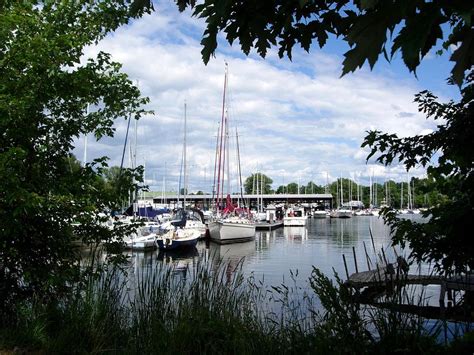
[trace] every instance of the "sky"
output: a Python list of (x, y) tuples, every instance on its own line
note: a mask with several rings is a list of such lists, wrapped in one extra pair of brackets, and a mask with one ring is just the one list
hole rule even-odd
[[(125, 167), (130, 164), (130, 149), (136, 153), (136, 163), (145, 166), (145, 180), (152, 191), (177, 191), (183, 147), (184, 105), (186, 101), (188, 191), (212, 191), (217, 128), (221, 118), (225, 63), (228, 63), (229, 80), (227, 89), (230, 125), (238, 128), (241, 167), (243, 178), (258, 171), (273, 179), (273, 188), (293, 182), (305, 185), (310, 181), (323, 185), (340, 177), (350, 178), (368, 186), (370, 176), (379, 183), (389, 179), (407, 181), (405, 167), (395, 164), (387, 168), (373, 161), (365, 162), (369, 150), (360, 148), (367, 131), (375, 129), (404, 136), (431, 133), (436, 127), (436, 123), (419, 113), (413, 100), (416, 93), (428, 88), (443, 101), (458, 97), (457, 89), (445, 84), (451, 67), (447, 57), (428, 54), (415, 76), (406, 69), (398, 55), (389, 63), (381, 57), (372, 72), (368, 66), (341, 78), (343, 54), (348, 48), (342, 41), (332, 38), (323, 50), (314, 45), (308, 53), (295, 46), (292, 61), (279, 58), (273, 48), (264, 60), (254, 52), (247, 56), (243, 55), (238, 45), (231, 46), (221, 39), (215, 57), (206, 65), (202, 62), (200, 41), (204, 28), (204, 22), (191, 16), (191, 12), (179, 13), (173, 2), (157, 1), (155, 5), (155, 12), (118, 29), (95, 46), (85, 48), (84, 61), (102, 51), (110, 53), (113, 59), (123, 64), (123, 69), (151, 101), (146, 108), (155, 111), (137, 122), (135, 146), (135, 126), (133, 121), (125, 158)], [(86, 161), (106, 155), (110, 158), (109, 165), (120, 165), (127, 125), (125, 120), (117, 120), (115, 137), (95, 141), (91, 135), (87, 139)], [(80, 160), (84, 159), (84, 137), (80, 137), (73, 152)], [(231, 152), (232, 186), (236, 186), (236, 154)], [(418, 167), (409, 172), (409, 176), (424, 177), (425, 169)], [(235, 127), (230, 131), (235, 136)]]

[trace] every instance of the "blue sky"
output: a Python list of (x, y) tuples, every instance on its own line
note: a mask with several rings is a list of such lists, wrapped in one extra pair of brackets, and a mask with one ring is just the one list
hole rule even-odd
[[(316, 46), (308, 53), (296, 47), (293, 51), (293, 61), (278, 58), (273, 48), (265, 60), (253, 53), (247, 57), (241, 53), (238, 46), (230, 46), (222, 40), (215, 56), (207, 66), (202, 63), (200, 40), (204, 29), (203, 21), (191, 17), (189, 12), (180, 14), (173, 3), (157, 2), (154, 13), (121, 28), (94, 47), (87, 48), (84, 58), (93, 56), (100, 50), (111, 53), (114, 60), (121, 62), (132, 80), (137, 80), (142, 93), (152, 99), (149, 107), (156, 113), (139, 120), (137, 127), (137, 163), (146, 165), (146, 180), (152, 190), (161, 191), (166, 178), (166, 190), (177, 190), (183, 138), (184, 99), (187, 103), (189, 190), (211, 191), (217, 125), (220, 120), (225, 61), (229, 64), (230, 120), (239, 128), (242, 169), (244, 177), (259, 170), (274, 180), (274, 187), (292, 182), (325, 184), (328, 175), (330, 181), (340, 176), (351, 178), (367, 185), (371, 174), (379, 182), (389, 179), (406, 180), (406, 172), (402, 166), (383, 167), (372, 162), (366, 163), (367, 151), (360, 148), (365, 132), (371, 128), (406, 136), (428, 133), (435, 129), (436, 123), (428, 120), (418, 112), (413, 100), (415, 94), (424, 89), (430, 89), (443, 100), (458, 97), (458, 90), (445, 84), (451, 68), (447, 55), (440, 57), (430, 53), (419, 68), (417, 78), (402, 65), (399, 53), (389, 64), (382, 56), (373, 71), (366, 66), (355, 73), (340, 78), (343, 56), (347, 45), (333, 38), (322, 51)], [(121, 120), (116, 123), (116, 136), (96, 142), (88, 139), (87, 160), (104, 155), (110, 157), (110, 165), (120, 165), (126, 126), (126, 122)], [(74, 153), (82, 160), (84, 141), (82, 136), (78, 141)], [(415, 168), (409, 175), (423, 176), (425, 172), (422, 168)], [(236, 187), (236, 176), (232, 184)]]

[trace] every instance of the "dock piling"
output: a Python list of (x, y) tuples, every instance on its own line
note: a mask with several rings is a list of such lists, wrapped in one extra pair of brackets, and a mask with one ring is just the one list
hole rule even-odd
[(347, 280), (349, 280), (349, 275), (347, 265), (346, 259), (344, 254), (341, 256), (343, 256), (343, 260), (346, 274)]
[(366, 258), (368, 270), (371, 271), (371, 265), (370, 265), (371, 263), (370, 258), (368, 254), (365, 242), (364, 240), (363, 244)]
[(352, 248), (354, 259), (355, 269), (357, 274), (359, 272), (358, 269), (357, 259), (354, 245)]

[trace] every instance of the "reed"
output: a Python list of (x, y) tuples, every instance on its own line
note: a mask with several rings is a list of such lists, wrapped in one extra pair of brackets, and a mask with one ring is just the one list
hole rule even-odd
[[(158, 262), (152, 270), (134, 272), (120, 269), (105, 270), (97, 277), (91, 277), (87, 284), (79, 286), (67, 297), (48, 304), (24, 304), (18, 310), (17, 321), (0, 330), (0, 350), (18, 347), (45, 353), (171, 353), (286, 353), (390, 353), (397, 349), (401, 351), (421, 349), (435, 353), (447, 349), (435, 342), (435, 336), (424, 333), (420, 318), (408, 317), (375, 308), (362, 308), (352, 300), (352, 296), (337, 275), (332, 280), (315, 268), (306, 287), (297, 282), (298, 272), (292, 273), (290, 282), (268, 288), (262, 280), (243, 276), (241, 265), (229, 269), (230, 265), (225, 263), (214, 264), (202, 262), (184, 273)], [(396, 347), (403, 340), (404, 348)]]

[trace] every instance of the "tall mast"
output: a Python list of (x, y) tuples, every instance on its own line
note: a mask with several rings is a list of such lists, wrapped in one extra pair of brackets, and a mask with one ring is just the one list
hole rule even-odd
[(401, 182), (401, 198), (400, 205), (400, 209), (403, 209), (403, 179)]
[(227, 78), (228, 70), (227, 63), (225, 63), (225, 70), (224, 85), (222, 105), (222, 111), (220, 131), (219, 140), (218, 158), (217, 175), (217, 187), (216, 208), (218, 212), (220, 208), (221, 188), (221, 179), (222, 179), (221, 175), (223, 160), (223, 145), (224, 135), (225, 113), (226, 98)]
[(216, 141), (215, 157), (214, 164), (214, 174), (213, 178), (212, 197), (212, 201), (214, 201), (214, 199), (216, 196), (216, 185), (217, 173), (218, 161), (219, 141), (220, 133), (219, 135), (220, 126), (220, 122), (217, 126)]
[(340, 199), (341, 197), (341, 201), (340, 203), (342, 208), (343, 206), (343, 179), (341, 174), (341, 187), (340, 191), (341, 195)]
[(228, 108), (226, 108), (226, 113), (225, 124), (226, 122), (225, 133), (225, 162), (226, 175), (222, 175), (227, 177), (226, 183), (227, 181), (227, 186), (226, 195), (230, 195), (231, 191), (231, 187), (230, 168), (230, 138), (229, 131), (228, 112)]
[[(84, 148), (83, 163), (84, 168), (87, 162), (87, 141), (88, 137), (87, 132), (84, 137)], [(89, 104), (87, 104), (86, 109), (86, 116), (90, 115), (89, 114)]]
[(187, 110), (186, 112), (187, 107), (186, 100), (184, 102), (184, 119), (183, 150), (183, 173), (184, 179), (183, 186), (184, 184), (183, 195), (183, 210), (186, 206), (187, 183), (187, 144), (186, 140), (187, 120)]
[(244, 208), (246, 208), (246, 204), (243, 195), (243, 189), (242, 178), (240, 160), (240, 153), (238, 135), (238, 131), (236, 126), (236, 137), (237, 153), (238, 167), (239, 181), (240, 189), (240, 193)]
[(369, 207), (372, 208), (373, 206), (373, 188), (372, 179), (372, 175), (369, 175), (369, 193), (370, 197), (369, 198)]

